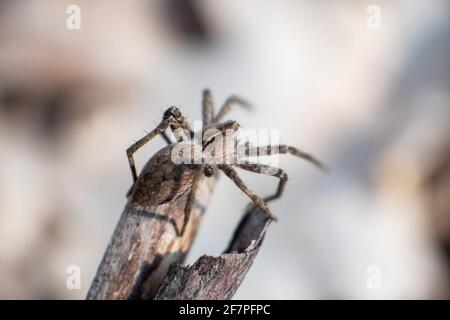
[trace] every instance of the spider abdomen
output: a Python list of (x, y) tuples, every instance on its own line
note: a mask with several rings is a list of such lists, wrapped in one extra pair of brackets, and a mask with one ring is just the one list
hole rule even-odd
[(169, 202), (178, 198), (187, 192), (191, 187), (196, 171), (196, 165), (177, 164), (172, 161), (171, 156), (172, 150), (175, 145), (169, 145), (158, 152), (148, 161), (142, 170), (133, 188), (131, 200), (134, 205), (144, 206), (153, 205), (157, 205)]

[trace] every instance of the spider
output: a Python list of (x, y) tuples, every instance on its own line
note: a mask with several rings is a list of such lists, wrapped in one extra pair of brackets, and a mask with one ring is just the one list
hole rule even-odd
[[(250, 105), (244, 100), (236, 96), (229, 97), (222, 106), (217, 114), (215, 114), (210, 90), (204, 89), (202, 96), (202, 116), (203, 126), (200, 141), (191, 143), (194, 133), (186, 119), (177, 107), (173, 106), (166, 110), (162, 120), (157, 127), (129, 147), (126, 151), (133, 179), (133, 184), (128, 194), (131, 195), (131, 205), (140, 206), (158, 205), (172, 201), (189, 192), (184, 212), (184, 221), (180, 232), (176, 232), (179, 236), (183, 235), (189, 220), (190, 214), (194, 203), (200, 180), (203, 175), (207, 177), (213, 176), (217, 169), (223, 171), (251, 200), (254, 206), (258, 206), (271, 219), (276, 221), (276, 217), (271, 212), (267, 203), (278, 198), (282, 195), (288, 176), (282, 169), (262, 164), (255, 163), (241, 159), (235, 152), (236, 145), (247, 154), (261, 155), (282, 154), (290, 154), (304, 159), (323, 169), (324, 165), (311, 155), (291, 146), (285, 145), (252, 146), (248, 143), (239, 144), (238, 134), (240, 126), (236, 121), (222, 121), (234, 105), (238, 105), (249, 109)], [(264, 198), (260, 197), (251, 190), (239, 176), (233, 167), (239, 168), (256, 173), (273, 176), (279, 179), (278, 186), (274, 194)], [(149, 159), (138, 177), (133, 156), (136, 151), (157, 135), (161, 135), (168, 144)], [(213, 157), (205, 151), (217, 143), (226, 132), (231, 134), (231, 148), (219, 148), (220, 154)], [(175, 148), (185, 151), (199, 161), (192, 163), (174, 163), (172, 156)], [(217, 157), (230, 157), (235, 160), (230, 163), (216, 162)], [(173, 143), (166, 132), (167, 128), (171, 130), (178, 142)]]

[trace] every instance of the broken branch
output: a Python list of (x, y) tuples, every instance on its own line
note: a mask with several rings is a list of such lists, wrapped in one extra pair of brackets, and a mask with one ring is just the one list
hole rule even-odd
[(156, 206), (151, 206), (139, 209), (127, 203), (112, 236), (87, 295), (87, 299), (151, 299), (158, 289), (165, 278), (170, 265), (182, 262), (187, 254), (194, 240), (214, 185), (216, 181), (215, 177), (201, 179), (199, 192), (192, 210), (190, 219), (183, 237), (178, 236), (184, 217), (184, 210), (187, 200), (187, 194), (171, 202)]
[(266, 214), (260, 209), (256, 207), (243, 217), (237, 228), (228, 248), (222, 255), (215, 257), (205, 255), (201, 257), (191, 266), (182, 266), (178, 264), (171, 267), (166, 279), (157, 293), (154, 299), (185, 299), (189, 300), (198, 299), (231, 299), (241, 284), (260, 248), (267, 228), (271, 221)]
[(201, 192), (198, 193), (189, 224), (182, 238), (178, 238), (176, 227), (182, 225), (186, 195), (170, 203), (139, 210), (128, 203), (124, 210), (98, 269), (86, 299), (155, 299), (159, 300), (172, 299), (230, 299), (238, 289), (257, 254), (263, 241), (266, 230), (271, 221), (265, 213), (256, 206), (241, 219), (228, 247), (222, 255), (215, 257), (205, 255), (201, 257), (191, 266), (181, 265), (193, 242), (215, 182), (217, 178), (205, 178), (201, 183)]

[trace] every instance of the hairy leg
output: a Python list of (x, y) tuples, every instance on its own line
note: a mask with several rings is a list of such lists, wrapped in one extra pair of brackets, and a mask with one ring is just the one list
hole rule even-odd
[(203, 92), (202, 103), (202, 116), (203, 126), (205, 126), (209, 124), (213, 121), (214, 117), (214, 107), (211, 93), (209, 89), (205, 89)]
[[(245, 151), (245, 156), (261, 156), (279, 154), (290, 154), (299, 157), (308, 161), (312, 163), (322, 170), (327, 171), (327, 168), (320, 161), (310, 154), (292, 146), (286, 145), (278, 145), (260, 146), (256, 147), (252, 146), (248, 142), (244, 145)], [(242, 145), (237, 147), (242, 148)], [(240, 156), (242, 160), (242, 155), (240, 155)]]
[[(169, 126), (173, 130), (177, 130), (181, 128), (186, 128), (186, 130), (190, 130), (189, 125), (186, 123), (184, 118), (176, 107), (171, 107), (165, 112), (164, 117), (160, 124), (154, 129), (142, 138), (129, 147), (126, 151), (133, 179), (133, 184), (137, 179), (137, 174), (134, 160), (133, 156), (136, 151), (147, 143), (152, 139), (158, 135), (165, 133), (165, 131)], [(182, 138), (182, 136), (178, 136), (177, 138)]]
[(269, 216), (272, 220), (276, 221), (276, 218), (271, 212), (264, 200), (262, 199), (251, 190), (246, 185), (243, 181), (238, 175), (236, 171), (229, 165), (219, 165), (219, 169), (220, 169), (239, 187), (249, 198)]
[(236, 96), (230, 96), (225, 102), (222, 106), (215, 118), (213, 122), (219, 122), (228, 114), (231, 109), (232, 105), (239, 105), (247, 109), (251, 109), (251, 105), (246, 101)]
[(275, 199), (279, 198), (284, 190), (285, 185), (288, 179), (287, 175), (282, 169), (266, 165), (247, 162), (248, 163), (238, 164), (236, 166), (242, 169), (249, 171), (266, 175), (273, 176), (279, 178), (279, 183), (276, 191), (273, 195), (263, 198), (266, 203)]
[(133, 179), (133, 184), (137, 179), (137, 174), (133, 157), (134, 153), (152, 139), (163, 132), (164, 132), (164, 130), (168, 128), (170, 124), (174, 121), (171, 117), (167, 119), (163, 120), (158, 126), (142, 138), (130, 146), (126, 151)]

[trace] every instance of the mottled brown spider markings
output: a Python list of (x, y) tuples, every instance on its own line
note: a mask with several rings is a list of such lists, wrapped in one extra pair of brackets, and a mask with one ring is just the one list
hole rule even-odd
[[(245, 154), (265, 155), (278, 154), (291, 154), (309, 161), (322, 168), (322, 164), (312, 156), (294, 147), (285, 145), (252, 147), (247, 143), (243, 145), (238, 145), (238, 135), (239, 125), (234, 121), (221, 122), (234, 104), (249, 108), (249, 104), (240, 98), (232, 96), (225, 101), (218, 113), (214, 115), (212, 98), (209, 90), (203, 90), (202, 110), (203, 126), (201, 138), (201, 142), (191, 143), (194, 133), (185, 118), (177, 107), (171, 107), (167, 109), (160, 124), (154, 129), (127, 149), (127, 154), (133, 178), (133, 185), (130, 190), (132, 206), (141, 206), (158, 205), (172, 201), (189, 192), (188, 200), (186, 205), (183, 225), (178, 235), (183, 235), (186, 228), (195, 199), (200, 179), (203, 175), (208, 177), (212, 176), (216, 167), (222, 171), (251, 199), (254, 204), (262, 209), (271, 219), (276, 220), (266, 203), (281, 196), (288, 176), (282, 169), (246, 161), (238, 161), (230, 163), (217, 163), (211, 160), (206, 150), (214, 144), (217, 137), (231, 134), (233, 149), (223, 148), (219, 156), (223, 158), (231, 156), (236, 160), (235, 148), (244, 147)], [(249, 171), (279, 178), (279, 183), (275, 194), (263, 199), (254, 193), (239, 177), (233, 166)], [(136, 171), (133, 155), (136, 151), (159, 134), (170, 144), (160, 150), (146, 163), (138, 177)], [(177, 164), (172, 159), (172, 152), (175, 148), (180, 148), (201, 161), (190, 164), (183, 163)], [(166, 133), (167, 128), (171, 130), (178, 142), (173, 144)]]

